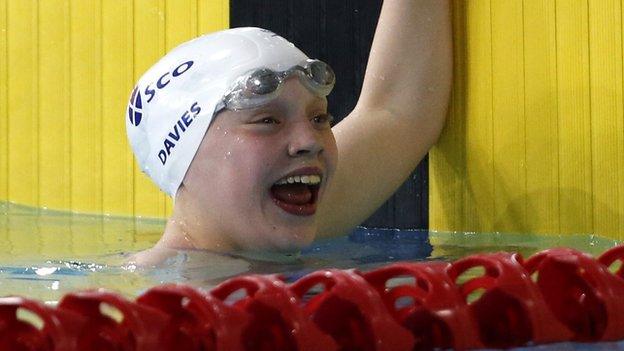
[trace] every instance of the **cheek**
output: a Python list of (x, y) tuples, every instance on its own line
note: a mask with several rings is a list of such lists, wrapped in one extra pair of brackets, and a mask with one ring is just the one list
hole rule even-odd
[(333, 133), (329, 132), (324, 139), (324, 151), (325, 157), (327, 164), (328, 169), (332, 172), (336, 167), (338, 160), (338, 154), (337, 145)]
[(221, 158), (219, 161), (223, 175), (224, 181), (232, 185), (237, 196), (255, 197), (265, 190), (266, 184), (271, 178), (273, 168), (276, 162), (275, 157), (276, 152), (265, 142), (256, 138), (249, 138), (235, 137), (228, 143), (229, 147), (221, 149)]
[(233, 178), (239, 174), (233, 170), (234, 166), (237, 162), (233, 162), (233, 155), (238, 154), (231, 139), (225, 129), (220, 128), (217, 130), (209, 130), (209, 134), (205, 137), (193, 161), (185, 178), (190, 190), (195, 194), (201, 194), (208, 198), (212, 198), (216, 197), (220, 200), (232, 192), (233, 186), (242, 181)]

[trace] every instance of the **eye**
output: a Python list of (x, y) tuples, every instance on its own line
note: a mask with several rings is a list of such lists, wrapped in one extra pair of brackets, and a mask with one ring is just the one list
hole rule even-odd
[(258, 124), (268, 124), (266, 125), (273, 124), (280, 124), (280, 121), (275, 118), (271, 116), (267, 116), (259, 119), (253, 122), (253, 123)]
[(326, 125), (331, 126), (334, 119), (332, 115), (328, 114), (321, 114), (316, 116), (312, 119), (315, 124), (322, 125)]

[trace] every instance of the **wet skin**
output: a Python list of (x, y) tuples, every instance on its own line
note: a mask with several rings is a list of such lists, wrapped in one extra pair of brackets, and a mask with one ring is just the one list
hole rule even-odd
[[(313, 116), (326, 111), (326, 101), (319, 101), (296, 81), (288, 81), (279, 99), (262, 117), (257, 110), (221, 112), (208, 131), (203, 143), (176, 197), (173, 214), (160, 241), (152, 251), (165, 248), (191, 248), (225, 252), (242, 249), (260, 251), (293, 250), (305, 245), (315, 237), (327, 237), (343, 235), (365, 220), (396, 191), (439, 137), (448, 110), (453, 70), (451, 11), (451, 1), (385, 1), (378, 22), (360, 95), (354, 109), (331, 130), (316, 123)], [(277, 206), (270, 190), (273, 183), (293, 170), (308, 166), (318, 166), (325, 178), (320, 189), (317, 209), (311, 216), (297, 216)], [(140, 255), (153, 261), (163, 258), (151, 252)], [(340, 166), (335, 170), (337, 158)]]
[[(174, 211), (161, 242), (169, 247), (206, 249), (218, 251), (231, 250), (296, 250), (310, 243), (314, 238), (317, 231), (317, 218), (314, 208), (321, 202), (334, 173), (337, 161), (337, 148), (327, 112), (327, 100), (314, 95), (294, 77), (285, 82), (278, 98), (267, 104), (254, 109), (234, 111), (224, 110), (215, 117), (201, 144), (177, 194)], [(318, 173), (322, 179), (315, 202), (305, 215), (289, 213), (277, 204), (270, 188), (279, 180), (297, 170), (301, 173)]]

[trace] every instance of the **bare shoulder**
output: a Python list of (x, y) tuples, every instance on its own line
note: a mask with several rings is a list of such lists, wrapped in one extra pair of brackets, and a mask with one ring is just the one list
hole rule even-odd
[(173, 257), (177, 254), (177, 250), (175, 250), (156, 245), (156, 246), (150, 248), (136, 253), (130, 257), (127, 261), (128, 265), (129, 264), (135, 265), (139, 267), (154, 267), (159, 265), (166, 261), (169, 258)]
[(183, 281), (187, 283), (197, 283), (203, 285), (209, 284), (213, 285), (218, 283), (224, 279), (240, 274), (249, 273), (252, 266), (248, 260), (205, 250), (181, 250), (169, 248), (161, 245), (160, 244), (135, 254), (126, 262), (135, 266), (148, 274), (153, 269), (156, 275), (161, 274), (163, 269), (169, 274), (173, 274), (178, 277), (179, 281)]

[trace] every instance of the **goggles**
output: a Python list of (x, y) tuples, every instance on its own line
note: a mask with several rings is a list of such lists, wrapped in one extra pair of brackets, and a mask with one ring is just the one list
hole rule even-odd
[(232, 110), (248, 109), (257, 107), (263, 105), (276, 98), (279, 94), (285, 80), (295, 74), (297, 75), (304, 86), (319, 97), (323, 97), (328, 96), (335, 84), (335, 74), (329, 65), (319, 60), (308, 59), (301, 64), (293, 67), (285, 71), (277, 72), (267, 68), (259, 68), (249, 72), (236, 80), (231, 90), (224, 97), (221, 102), (217, 105), (216, 112), (218, 112), (225, 108)]

